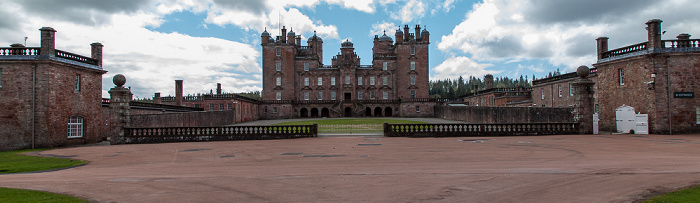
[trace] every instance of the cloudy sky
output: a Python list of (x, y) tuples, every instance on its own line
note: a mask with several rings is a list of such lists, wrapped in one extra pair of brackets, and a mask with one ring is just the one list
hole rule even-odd
[(304, 42), (315, 31), (324, 41), (324, 64), (330, 64), (330, 57), (338, 53), (341, 41), (348, 39), (353, 41), (363, 64), (371, 64), (372, 36), (382, 34), (385, 29), (390, 37), (399, 26), (407, 24), (412, 28), (417, 24), (430, 31), (430, 80), (473, 76), (480, 77), (489, 73), (498, 77), (541, 76), (558, 69), (564, 72), (574, 71), (577, 66), (595, 64), (596, 37), (609, 36), (611, 49), (646, 41), (645, 21), (657, 18), (663, 20), (662, 30), (667, 31), (662, 39), (674, 39), (679, 33), (700, 34), (700, 4), (691, 0), (588, 0), (584, 1), (540, 0), (344, 0), (182, 0), (0, 0), (0, 46), (26, 42), (27, 46), (39, 46), (39, 28), (47, 26), (57, 30), (57, 49), (90, 56), (90, 43), (99, 42), (104, 45), (104, 68), (109, 71), (103, 78), (103, 96), (108, 97), (106, 91), (113, 86), (111, 79), (115, 74), (124, 74), (136, 97), (152, 97), (154, 92), (160, 92), (164, 95), (174, 95), (174, 79), (184, 79), (185, 94), (208, 92), (221, 82), (225, 92), (239, 92), (261, 90), (261, 59), (260, 33), (266, 29), (273, 35), (279, 35), (278, 25), (283, 25), (302, 36)]

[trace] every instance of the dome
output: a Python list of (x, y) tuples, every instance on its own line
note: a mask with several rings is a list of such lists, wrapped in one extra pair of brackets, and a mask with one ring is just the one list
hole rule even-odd
[(403, 31), (402, 33), (400, 29), (397, 29), (395, 35), (403, 35)]
[(314, 35), (307, 40), (307, 42), (312, 42), (310, 41), (316, 40), (320, 42), (323, 42), (323, 40), (319, 37), (316, 35), (316, 31), (314, 31)]
[(385, 34), (379, 38), (379, 41), (393, 41), (393, 39)]
[(347, 40), (341, 44), (341, 47), (349, 47), (349, 48), (353, 47), (354, 44), (348, 40)]
[(421, 35), (429, 35), (429, 31), (428, 33), (427, 29), (424, 29), (421, 33)]
[(291, 31), (286, 35), (289, 36), (296, 36), (294, 31), (293, 31), (289, 30)]
[(262, 32), (261, 36), (270, 36), (270, 35), (266, 30), (266, 28), (263, 33)]

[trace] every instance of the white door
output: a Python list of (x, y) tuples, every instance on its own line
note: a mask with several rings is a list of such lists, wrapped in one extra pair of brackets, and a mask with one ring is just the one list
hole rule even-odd
[(635, 134), (649, 134), (648, 131), (648, 114), (636, 114), (635, 117)]
[(594, 113), (593, 116), (593, 134), (597, 135), (598, 133), (599, 135), (599, 126), (598, 121), (599, 123), (598, 113)]
[(616, 116), (617, 132), (620, 133), (629, 133), (631, 129), (632, 130), (636, 128), (635, 123), (635, 111), (633, 107), (624, 105), (617, 108), (616, 109)]

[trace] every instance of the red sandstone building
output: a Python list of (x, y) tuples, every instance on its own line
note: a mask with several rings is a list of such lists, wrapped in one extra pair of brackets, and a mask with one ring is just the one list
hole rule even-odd
[(102, 44), (93, 42), (91, 58), (56, 49), (55, 44), (55, 30), (49, 27), (45, 27), (41, 29), (41, 47), (25, 47), (20, 44), (14, 44), (10, 47), (0, 48), (0, 151), (25, 148), (57, 147), (69, 145), (93, 143), (101, 141), (103, 127), (106, 121), (101, 114), (102, 75), (107, 72), (102, 68)]
[(332, 65), (323, 65), (323, 40), (315, 35), (309, 38), (306, 46), (302, 46), (301, 37), (282, 28), (282, 35), (273, 39), (267, 31), (262, 33), (263, 102), (259, 106), (261, 118), (324, 117), (387, 116), (431, 116), (434, 104), (413, 102), (428, 97), (429, 87), (428, 58), (429, 32), (416, 25), (415, 32), (410, 34), (408, 24), (402, 30), (395, 30), (395, 41), (385, 34), (374, 38), (372, 65), (360, 65), (360, 58), (356, 55), (352, 42), (346, 41), (341, 44), (340, 53), (332, 58)]
[[(575, 105), (575, 94), (574, 87), (575, 79), (578, 77), (576, 72), (569, 73), (541, 79), (533, 80), (532, 85), (532, 94), (531, 105), (537, 107), (571, 107)], [(595, 82), (594, 89), (597, 87), (598, 74), (596, 68), (592, 68), (587, 78)], [(594, 94), (594, 101), (597, 101), (597, 95)]]

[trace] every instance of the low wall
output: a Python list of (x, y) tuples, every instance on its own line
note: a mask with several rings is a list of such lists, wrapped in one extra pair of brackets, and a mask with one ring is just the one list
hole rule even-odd
[(236, 115), (234, 110), (230, 110), (226, 111), (195, 112), (179, 113), (172, 113), (152, 114), (130, 115), (130, 127), (202, 127), (221, 126), (233, 124), (235, 123), (234, 117)]
[(213, 127), (166, 127), (144, 128), (124, 128), (124, 142), (128, 144), (153, 143), (182, 142), (211, 141), (249, 140), (287, 139), (302, 138), (317, 137), (318, 133), (318, 125), (292, 125), (270, 126), (235, 126)]
[(573, 107), (555, 107), (551, 108), (539, 107), (492, 107), (470, 106), (435, 106), (435, 117), (451, 120), (463, 121), (469, 123), (494, 124), (519, 123), (563, 123), (574, 122)]

